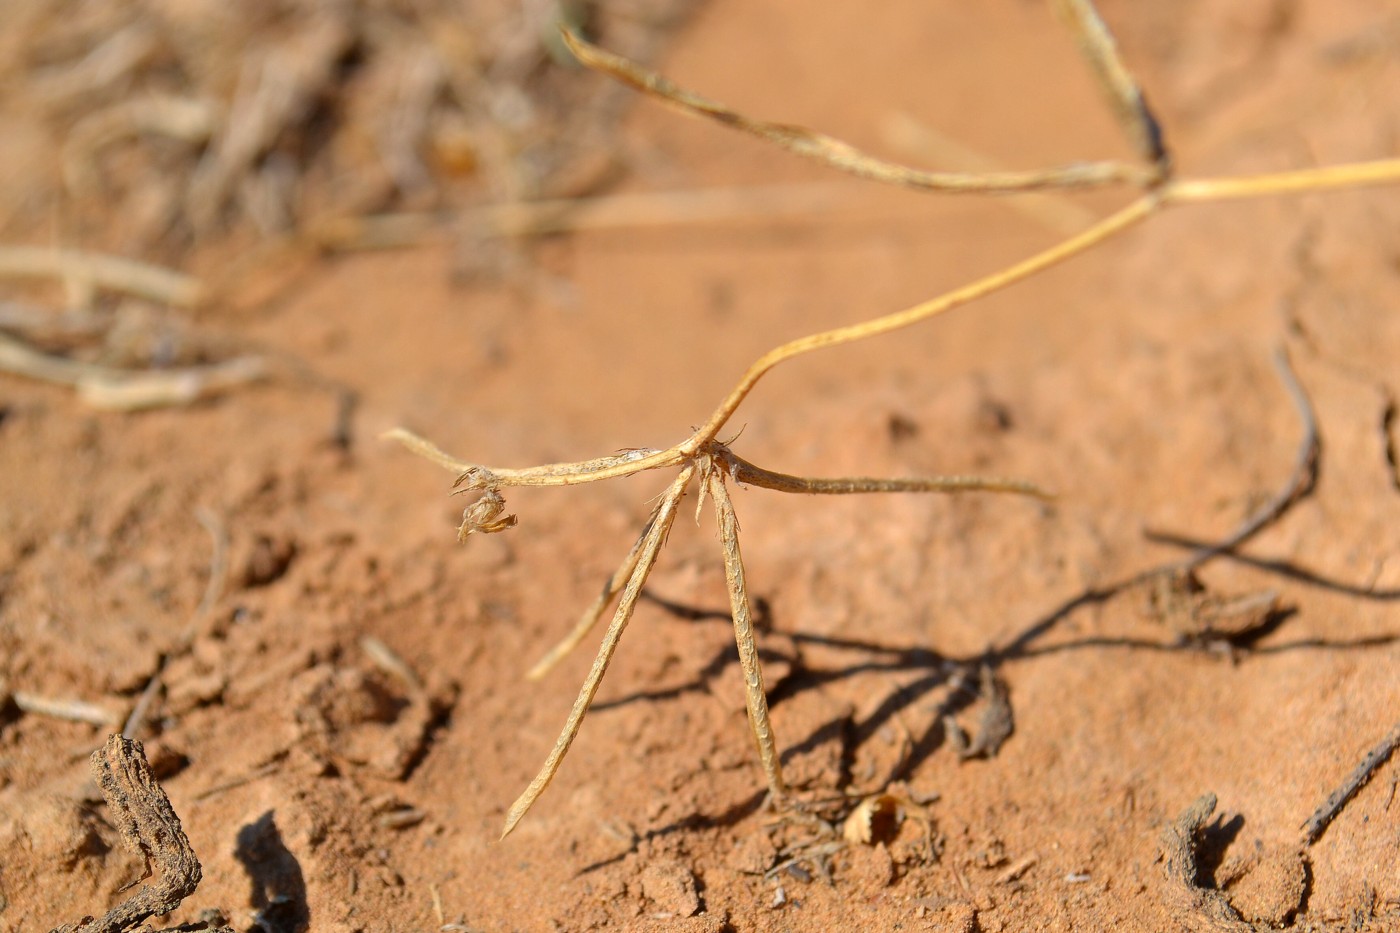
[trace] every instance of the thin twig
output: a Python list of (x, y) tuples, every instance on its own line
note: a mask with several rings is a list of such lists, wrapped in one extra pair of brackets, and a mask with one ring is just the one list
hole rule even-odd
[(195, 518), (211, 537), (211, 553), (205, 589), (195, 610), (186, 627), (185, 643), (192, 641), (195, 628), (212, 610), (222, 596), (227, 576), (227, 557), (229, 545), (229, 538), (226, 526), (216, 513), (201, 505), (195, 511)]
[(1400, 747), (1400, 723), (1397, 723), (1390, 733), (1368, 752), (1342, 783), (1327, 798), (1302, 827), (1305, 841), (1310, 846), (1319, 839), (1333, 820), (1361, 788), (1365, 786), (1373, 775)]
[[(855, 189), (847, 184), (821, 184), (753, 186), (620, 194), (588, 197), (506, 202), (465, 210), (450, 220), (459, 227), (487, 238), (523, 237), (572, 232), (678, 226), (720, 221), (771, 220), (776, 217), (805, 217), (851, 201)], [(300, 237), (319, 248), (335, 250), (386, 249), (420, 242), (431, 232), (446, 226), (448, 219), (437, 213), (396, 213), (332, 219), (318, 223)]]
[(151, 707), (162, 688), (162, 676), (165, 663), (163, 659), (161, 665), (150, 679), (139, 697), (130, 714), (126, 719), (121, 731), (122, 736), (129, 739), (134, 739), (139, 731), (143, 728)]
[(1156, 179), (1156, 172), (1133, 165), (1113, 161), (1080, 163), (1045, 169), (978, 174), (924, 171), (873, 157), (836, 138), (799, 126), (754, 119), (686, 89), (632, 61), (591, 44), (567, 27), (561, 29), (565, 43), (583, 65), (611, 76), (664, 103), (691, 115), (706, 118), (773, 143), (784, 149), (855, 176), (914, 189), (954, 193), (1022, 192), (1048, 188), (1083, 188), (1122, 184), (1143, 185)]
[(888, 333), (926, 320), (996, 292), (1070, 258), (1143, 221), (1157, 209), (1160, 195), (1149, 194), (1131, 203), (1088, 229), (1020, 262), (937, 297), (897, 312), (860, 323), (813, 334), (788, 342), (766, 353), (753, 363), (703, 426), (681, 448), (691, 450), (716, 436), (759, 380), (772, 368), (799, 355)]
[(952, 476), (901, 478), (851, 477), (829, 478), (809, 478), (772, 471), (757, 466), (726, 449), (723, 454), (730, 463), (729, 473), (736, 482), (788, 493), (819, 495), (842, 495), (846, 494), (930, 492), (952, 493), (978, 491), (1017, 494), (1047, 500), (1053, 500), (1055, 495), (1027, 481), (1000, 477)]
[[(904, 112), (895, 112), (882, 121), (881, 134), (888, 145), (927, 162), (970, 173), (988, 173), (1002, 171), (1004, 167), (976, 150)], [(1012, 194), (996, 198), (994, 203), (1018, 211), (1042, 224), (1057, 235), (1070, 235), (1093, 224), (1098, 216), (1065, 194), (1052, 190)]]

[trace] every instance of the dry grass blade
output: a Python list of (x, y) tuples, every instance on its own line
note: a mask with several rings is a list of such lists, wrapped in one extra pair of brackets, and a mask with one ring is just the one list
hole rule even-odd
[(786, 791), (781, 772), (781, 766), (769, 714), (763, 678), (755, 643), (750, 603), (738, 537), (738, 521), (720, 470), (712, 469), (707, 472), (706, 479), (714, 504), (722, 545), (727, 585), (739, 658), (744, 677), (746, 702), (750, 725), (769, 787), (770, 799), (775, 802), (782, 799)]
[(964, 476), (897, 478), (852, 477), (830, 478), (808, 478), (768, 470), (757, 466), (727, 450), (724, 454), (729, 463), (729, 473), (736, 482), (789, 493), (821, 495), (838, 495), (876, 493), (939, 492), (947, 493), (977, 491), (1017, 494), (1047, 500), (1055, 498), (1053, 494), (1029, 482), (1012, 478)]
[(97, 408), (127, 411), (187, 404), (207, 395), (264, 378), (269, 372), (269, 363), (261, 357), (241, 357), (215, 364), (163, 370), (129, 370), (90, 364), (40, 352), (0, 333), (0, 370), (35, 379), (75, 387), (85, 402)]
[[(983, 174), (1004, 170), (1005, 166), (988, 157), (981, 152), (905, 112), (895, 111), (881, 121), (881, 138), (890, 147), (924, 163), (941, 165), (950, 170)], [(1057, 236), (1071, 235), (1091, 225), (1098, 215), (1063, 192), (1049, 191), (1005, 195), (994, 200), (997, 205), (1017, 211), (1039, 223)]]
[(705, 118), (766, 140), (792, 152), (856, 176), (913, 189), (957, 193), (1017, 192), (1051, 188), (1086, 188), (1128, 183), (1138, 186), (1154, 180), (1157, 172), (1125, 163), (1109, 161), (1080, 163), (1037, 170), (978, 173), (934, 172), (920, 170), (874, 157), (840, 140), (803, 127), (755, 119), (688, 90), (630, 60), (592, 45), (570, 29), (563, 29), (565, 43), (584, 65), (612, 76), (688, 114)]
[(472, 467), (472, 465), (451, 456), (431, 442), (404, 428), (393, 428), (381, 434), (381, 439), (396, 441), (411, 452), (422, 458), (434, 463), (459, 476)]
[(185, 274), (123, 258), (85, 251), (34, 247), (2, 247), (0, 251), (0, 277), (28, 277), (55, 278), (118, 291), (178, 307), (189, 308), (198, 304), (202, 296), (202, 289), (198, 280)]
[(636, 565), (621, 594), (618, 605), (593, 664), (587, 676), (560, 735), (540, 771), (509, 809), (502, 834), (502, 839), (511, 832), (552, 780), (575, 737), (596, 693), (623, 632), (631, 618), (643, 587), (676, 516), (679, 503), (694, 476), (695, 466), (686, 466), (665, 493), (652, 525), (645, 537)]
[[(73, 699), (56, 699), (21, 691), (17, 691), (9, 695), (17, 708), (26, 713), (42, 715), (101, 726), (110, 726), (118, 724), (123, 720), (120, 714), (95, 704)], [(0, 700), (5, 696), (0, 690)]]

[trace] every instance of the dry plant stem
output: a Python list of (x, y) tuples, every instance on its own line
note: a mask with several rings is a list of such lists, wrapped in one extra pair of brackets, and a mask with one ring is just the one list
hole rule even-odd
[(1146, 184), (1157, 179), (1158, 170), (1114, 161), (1080, 163), (1038, 170), (985, 173), (929, 172), (875, 158), (842, 141), (803, 127), (754, 119), (686, 89), (628, 59), (599, 48), (567, 28), (562, 30), (564, 41), (583, 65), (607, 74), (683, 112), (715, 121), (768, 141), (795, 153), (856, 176), (913, 189), (958, 193), (1020, 192), (1048, 188), (1088, 188), (1125, 183)]
[[(1003, 170), (1004, 166), (961, 141), (902, 111), (896, 111), (881, 121), (881, 137), (887, 145), (929, 163), (945, 165), (951, 169), (972, 173), (985, 173)], [(1048, 190), (1007, 195), (994, 200), (996, 204), (1019, 212), (1035, 221), (1057, 236), (1071, 235), (1091, 225), (1097, 218), (1096, 214), (1063, 192)]]
[(101, 726), (112, 726), (122, 722), (122, 717), (117, 713), (97, 705), (77, 700), (50, 698), (23, 691), (17, 691), (10, 695), (14, 703), (22, 711), (30, 714), (43, 715)]
[(769, 786), (770, 802), (779, 803), (786, 795), (775, 738), (771, 724), (761, 668), (755, 643), (751, 612), (738, 536), (738, 521), (720, 470), (710, 469), (705, 479), (713, 499), (722, 545), (727, 585), (739, 659), (744, 678), (746, 702), (751, 730), (756, 742), (761, 763)]
[(1397, 723), (1387, 736), (1368, 752), (1337, 789), (1333, 791), (1303, 826), (1304, 841), (1309, 845), (1315, 843), (1338, 814), (1359, 790), (1369, 781), (1372, 776), (1400, 747), (1400, 723)]
[(728, 462), (730, 476), (738, 483), (790, 493), (824, 495), (911, 492), (946, 492), (983, 491), (1026, 495), (1045, 500), (1054, 499), (1053, 494), (1029, 482), (1009, 478), (965, 476), (898, 478), (850, 477), (834, 478), (808, 478), (768, 470), (755, 465), (726, 450), (723, 455)]
[(240, 357), (220, 363), (163, 370), (130, 370), (91, 364), (40, 352), (19, 341), (0, 333), (0, 370), (38, 380), (74, 387), (84, 402), (101, 409), (128, 411), (188, 404), (206, 395), (265, 378), (270, 368), (267, 359), (253, 356)]
[(194, 614), (187, 624), (182, 644), (186, 646), (193, 641), (196, 627), (212, 610), (223, 594), (227, 573), (229, 538), (226, 526), (216, 513), (206, 507), (202, 506), (195, 510), (195, 518), (210, 536), (212, 549), (206, 586)]
[(381, 640), (372, 636), (364, 636), (360, 641), (361, 648), (375, 665), (385, 672), (400, 679), (414, 694), (421, 694), (426, 690), (423, 681), (408, 663)]
[(168, 914), (196, 890), (203, 872), (169, 800), (153, 776), (140, 743), (112, 734), (103, 747), (91, 755), (92, 771), (109, 809), (112, 821), (127, 848), (143, 857), (145, 872), (141, 880), (150, 878), (158, 867), (161, 876), (97, 920), (88, 917), (78, 923), (57, 928), (56, 933), (124, 933), (151, 917)]
[[(746, 685), (746, 703), (751, 728), (774, 802), (786, 795), (756, 647), (738, 536), (738, 523), (724, 477), (788, 493), (827, 494), (983, 491), (1019, 493), (1048, 499), (1047, 492), (1022, 481), (968, 477), (913, 479), (845, 478), (815, 479), (768, 471), (734, 455), (725, 445), (710, 441), (694, 456), (682, 454), (678, 448), (659, 452), (644, 449), (597, 460), (535, 468), (525, 471), (495, 471), (463, 462), (409, 431), (396, 429), (385, 434), (421, 456), (459, 475), (456, 486), (484, 490), (493, 505), (492, 517), (504, 506), (496, 487), (504, 485), (560, 485), (578, 481), (584, 470), (625, 462), (633, 473), (646, 467), (637, 465), (659, 453), (671, 456), (684, 463), (679, 475), (654, 509), (641, 534), (598, 595), (567, 636), (544, 656), (529, 673), (531, 680), (542, 676), (585, 637), (620, 592), (620, 599), (598, 653), (562, 731), (542, 769), (510, 809), (502, 837), (511, 832), (553, 778), (579, 730), (674, 520), (680, 501), (696, 473), (700, 473), (700, 504), (707, 494), (713, 497), (722, 544), (737, 647)], [(464, 527), (487, 532), (503, 530), (509, 523), (495, 525), (468, 520)], [(481, 507), (480, 501), (467, 509), (468, 516)]]
[(193, 277), (162, 268), (117, 257), (84, 251), (33, 247), (0, 247), (0, 277), (22, 277), (55, 278), (80, 281), (178, 307), (188, 308), (197, 305), (203, 293), (199, 281)]
[(1218, 202), (1290, 194), (1315, 193), (1334, 190), (1400, 184), (1400, 157), (1232, 178), (1182, 179), (1173, 181), (1164, 192), (1164, 203), (1178, 204)]
[(1080, 253), (1145, 219), (1159, 206), (1158, 195), (1149, 194), (1133, 202), (1081, 233), (1005, 269), (907, 309), (867, 321), (814, 334), (791, 341), (766, 353), (752, 365), (702, 428), (683, 445), (681, 449), (690, 450), (713, 438), (723, 427), (762, 376), (779, 364), (799, 355), (880, 335), (923, 321), (998, 291)]
[[(1126, 129), (1152, 164), (1145, 167), (1103, 163), (1021, 172), (976, 175), (925, 173), (879, 160), (839, 141), (807, 129), (755, 120), (685, 90), (627, 60), (595, 48), (568, 32), (564, 38), (582, 61), (689, 113), (717, 120), (838, 169), (864, 177), (921, 189), (992, 192), (1127, 183), (1146, 189), (1137, 199), (1074, 235), (1000, 271), (899, 312), (792, 340), (755, 360), (710, 418), (684, 441), (665, 450), (641, 449), (589, 460), (516, 469), (488, 467), (459, 460), (402, 428), (386, 435), (457, 475), (456, 490), (481, 490), (483, 497), (465, 511), (461, 534), (504, 530), (514, 518), (497, 519), (504, 507), (499, 489), (516, 486), (567, 486), (673, 466), (681, 469), (633, 548), (569, 636), (530, 673), (541, 674), (591, 629), (615, 596), (619, 601), (595, 660), (560, 735), (540, 772), (510, 809), (502, 836), (510, 832), (554, 777), (589, 708), (691, 481), (700, 473), (700, 498), (714, 496), (752, 729), (774, 798), (783, 796), (783, 785), (756, 653), (734, 512), (725, 484), (726, 477), (783, 492), (813, 494), (982, 490), (1048, 497), (1039, 487), (1019, 481), (976, 478), (910, 479), (812, 479), (764, 470), (734, 455), (715, 439), (758, 381), (774, 366), (805, 353), (866, 339), (918, 323), (1012, 285), (1120, 234), (1166, 206), (1400, 182), (1400, 159), (1233, 179), (1167, 180), (1169, 157), (1158, 127), (1089, 0), (1059, 0)], [(1214, 807), (1214, 798), (1204, 798), (1179, 823), (1167, 844), (1169, 876), (1180, 871), (1189, 883), (1194, 867), (1193, 836)], [(1290, 373), (1284, 374), (1296, 402), (1302, 395)], [(1300, 493), (1288, 492), (1280, 508), (1286, 508)], [(1311, 426), (1311, 407), (1299, 403)], [(1271, 507), (1265, 524), (1281, 509)], [(1246, 525), (1245, 537), (1258, 529)]]
[(611, 623), (605, 633), (602, 644), (560, 735), (541, 770), (509, 809), (501, 838), (509, 834), (552, 780), (577, 733), (606, 671), (664, 541), (675, 519), (679, 503), (696, 472), (695, 465), (686, 465), (664, 495), (651, 527), (646, 535), (634, 570), (622, 592)]

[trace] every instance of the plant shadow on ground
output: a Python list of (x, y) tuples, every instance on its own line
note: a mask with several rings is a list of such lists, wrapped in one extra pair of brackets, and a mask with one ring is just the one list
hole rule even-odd
[(310, 928), (310, 912), (304, 875), (299, 860), (288, 848), (276, 823), (274, 811), (269, 810), (238, 831), (235, 854), (249, 876), (251, 887), (249, 902), (256, 912), (251, 930), (267, 933), (299, 933)]
[[(1044, 646), (1036, 644), (1079, 610), (1106, 603), (1137, 587), (1152, 571), (1112, 585), (1085, 588), (1028, 625), (1005, 645), (975, 656), (951, 657), (927, 648), (895, 647), (864, 639), (784, 633), (795, 646), (811, 645), (860, 655), (850, 664), (834, 667), (814, 667), (805, 662), (800, 652), (766, 648), (760, 652), (761, 659), (789, 664), (791, 670), (768, 688), (769, 702), (774, 708), (802, 693), (866, 673), (916, 673), (917, 679), (892, 689), (877, 708), (857, 723), (845, 714), (821, 724), (806, 737), (788, 745), (782, 753), (784, 762), (833, 740), (840, 742), (842, 771), (834, 783), (843, 789), (852, 783), (849, 767), (857, 751), (900, 715), (940, 688), (952, 687), (935, 708), (928, 727), (911, 736), (911, 747), (884, 779), (884, 785), (909, 777), (947, 741), (945, 718), (959, 714), (979, 700), (974, 690), (956, 687), (958, 678), (972, 677), (984, 666), (996, 672), (1009, 663), (1077, 651), (1102, 649), (1166, 653), (1199, 653), (1210, 648), (1192, 641), (1132, 637), (1091, 636)], [(1365, 650), (1400, 643), (1400, 631), (1350, 639), (1305, 638), (1259, 646), (1254, 642), (1283, 628), (1297, 611), (1283, 608), (1266, 625), (1229, 644), (1243, 655), (1276, 655), (1302, 650), (1321, 651)], [(1250, 557), (1227, 551), (1217, 555), (1304, 585), (1372, 602), (1400, 602), (1400, 588), (1379, 590), (1322, 575), (1292, 561)], [(638, 691), (594, 705), (599, 712), (635, 703), (676, 699), (688, 693), (704, 692), (720, 674), (740, 660), (731, 641), (718, 649), (689, 682), (659, 690)], [(762, 809), (767, 792), (759, 791), (716, 814), (692, 813), (641, 835), (647, 840), (679, 832), (735, 825)], [(648, 593), (643, 597), (682, 621), (730, 624), (729, 608), (691, 606)], [(761, 632), (774, 629), (771, 605), (761, 597), (756, 600), (756, 626)], [(1190, 539), (1174, 539), (1174, 543), (1194, 548), (1209, 546)], [(616, 860), (611, 859), (582, 869), (586, 873)], [(1229, 839), (1240, 830), (1232, 824)]]

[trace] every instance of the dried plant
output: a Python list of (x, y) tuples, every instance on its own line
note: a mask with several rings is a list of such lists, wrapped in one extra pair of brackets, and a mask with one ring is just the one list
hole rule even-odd
[(515, 486), (568, 486), (671, 467), (679, 471), (616, 572), (567, 637), (529, 672), (539, 678), (590, 631), (615, 599), (617, 604), (598, 653), (560, 735), (541, 770), (508, 811), (503, 836), (510, 833), (554, 777), (587, 712), (687, 491), (695, 484), (701, 506), (710, 497), (718, 523), (750, 724), (774, 804), (790, 799), (783, 781), (755, 644), (734, 508), (726, 485), (730, 482), (799, 494), (986, 491), (1046, 497), (1048, 493), (1025, 481), (972, 477), (912, 479), (841, 478), (814, 479), (771, 472), (747, 462), (717, 438), (757, 382), (773, 367), (801, 354), (866, 339), (918, 323), (999, 290), (1087, 250), (1173, 205), (1400, 183), (1400, 158), (1243, 177), (1181, 179), (1174, 177), (1165, 136), (1090, 0), (1052, 0), (1052, 4), (1073, 32), (1117, 118), (1142, 160), (1140, 164), (1116, 162), (1080, 163), (1031, 171), (966, 174), (927, 172), (881, 160), (836, 139), (802, 127), (757, 120), (694, 93), (626, 59), (603, 50), (566, 30), (565, 41), (580, 61), (688, 114), (710, 119), (850, 174), (925, 191), (987, 193), (1123, 185), (1141, 189), (1140, 197), (1074, 236), (1007, 268), (909, 308), (871, 320), (802, 337), (772, 349), (754, 362), (706, 422), (683, 441), (667, 449), (639, 449), (592, 460), (516, 469), (488, 467), (461, 461), (402, 428), (388, 433), (412, 451), (458, 474), (454, 488), (483, 493), (465, 512), (458, 537), (502, 531), (516, 523), (506, 512), (500, 489)]

